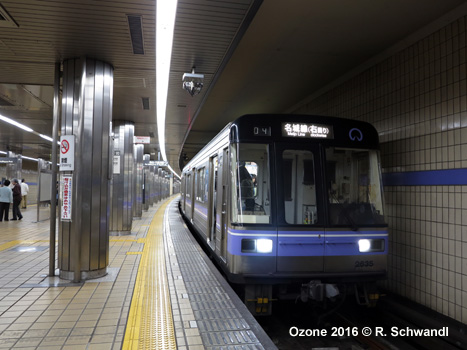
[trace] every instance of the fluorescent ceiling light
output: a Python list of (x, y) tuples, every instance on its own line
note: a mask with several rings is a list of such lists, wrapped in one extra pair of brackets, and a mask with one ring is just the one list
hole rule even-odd
[[(157, 124), (160, 152), (164, 161), (167, 161), (165, 145), (165, 125), (167, 100), (172, 49), (174, 29), (177, 4), (177, 0), (157, 0), (156, 17), (156, 87), (157, 109)], [(174, 171), (170, 168), (172, 172)]]
[(5, 117), (2, 115), (0, 115), (0, 120), (2, 120), (13, 125), (18, 127), (24, 130), (29, 132), (33, 132), (33, 129), (30, 128), (9, 118)]
[(34, 161), (36, 161), (37, 163), (38, 159), (30, 157), (25, 156), (21, 156), (22, 159), (26, 159)]
[(40, 134), (39, 135), (40, 137), (47, 140), (51, 142), (53, 142), (53, 139), (50, 137), (46, 135)]

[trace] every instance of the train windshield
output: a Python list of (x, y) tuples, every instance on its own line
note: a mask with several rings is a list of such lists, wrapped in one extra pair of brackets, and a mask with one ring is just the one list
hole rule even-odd
[(231, 165), (232, 177), (232, 223), (257, 223), (266, 224), (270, 223), (270, 205), (269, 201), (270, 187), (270, 179), (268, 149), (268, 145), (264, 144), (231, 144)]
[(383, 202), (378, 150), (369, 150), (338, 148), (331, 147), (326, 149), (327, 188), (329, 201), (329, 216), (331, 225), (343, 225), (350, 226), (355, 229), (360, 226), (375, 225), (384, 224), (383, 209)]

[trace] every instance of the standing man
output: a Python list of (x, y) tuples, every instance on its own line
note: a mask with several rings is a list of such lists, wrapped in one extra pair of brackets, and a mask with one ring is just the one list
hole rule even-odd
[(19, 205), (20, 205), (22, 199), (21, 192), (21, 187), (19, 183), (18, 182), (18, 178), (17, 180), (16, 178), (12, 180), (13, 188), (12, 193), (13, 191), (13, 216), (12, 220), (21, 220), (23, 217), (20, 211)]
[(21, 188), (22, 199), (21, 204), (21, 209), (26, 209), (27, 207), (27, 196), (29, 189), (29, 187), (27, 183), (26, 184), (24, 179), (22, 179), (20, 184)]

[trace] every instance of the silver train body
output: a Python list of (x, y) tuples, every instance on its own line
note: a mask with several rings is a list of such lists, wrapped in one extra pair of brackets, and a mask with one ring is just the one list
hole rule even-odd
[(370, 124), (346, 119), (317, 116), (293, 115), (245, 115), (228, 125), (183, 168), (180, 207), (183, 215), (224, 271), (229, 281), (244, 287), (244, 297), (247, 305), (254, 314), (271, 314), (271, 300), (278, 298), (300, 298), (304, 301), (311, 299), (321, 301), (334, 298), (343, 291), (343, 286), (352, 286), (361, 302), (368, 304), (375, 300), (371, 291), (376, 281), (386, 277), (388, 240), (388, 230), (384, 218), (377, 132)]

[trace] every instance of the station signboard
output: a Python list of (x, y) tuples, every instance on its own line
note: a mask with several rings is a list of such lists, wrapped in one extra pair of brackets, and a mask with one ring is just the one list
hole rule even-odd
[(74, 171), (74, 135), (65, 135), (60, 137), (60, 171)]
[(61, 216), (61, 220), (64, 221), (71, 221), (72, 215), (72, 176), (62, 176), (62, 197)]

